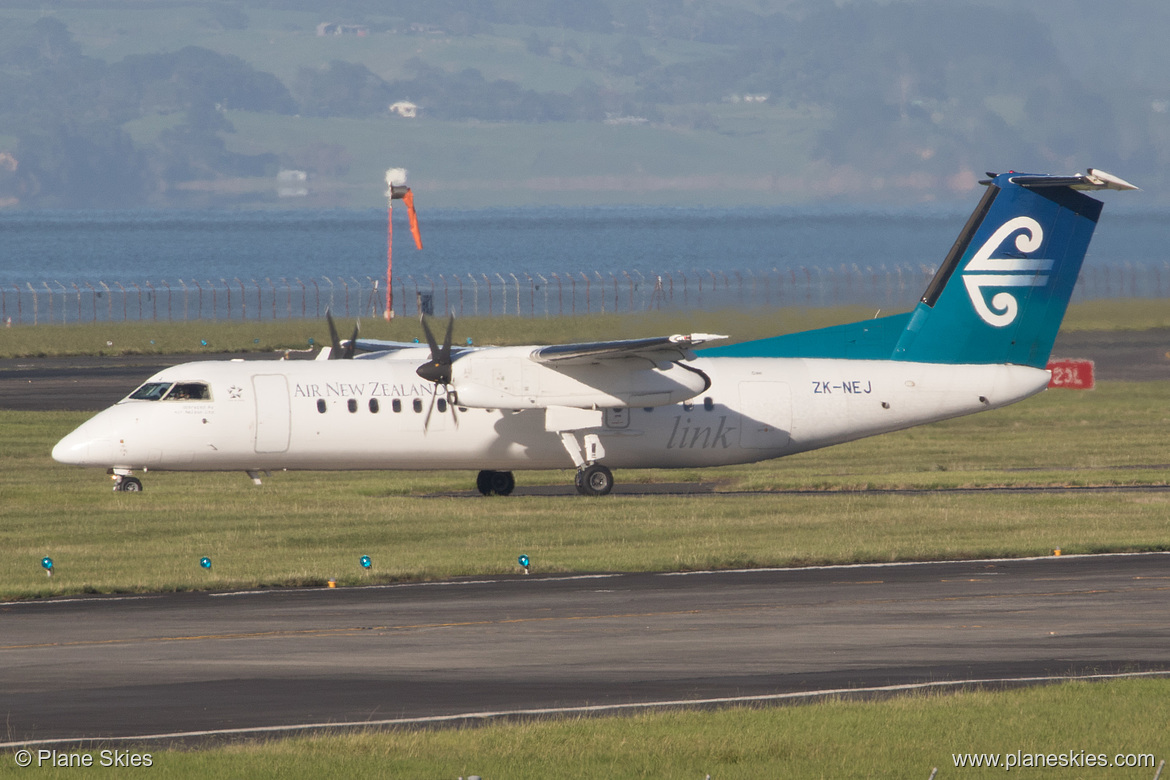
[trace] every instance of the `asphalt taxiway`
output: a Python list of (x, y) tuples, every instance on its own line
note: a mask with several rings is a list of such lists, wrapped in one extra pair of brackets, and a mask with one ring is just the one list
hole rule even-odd
[(791, 693), (980, 681), (1170, 670), (1170, 553), (696, 573), (523, 577), (355, 588), (72, 598), (0, 604), (0, 713), (6, 725), (6, 744), (129, 738), (201, 739), (315, 728), (473, 720), (492, 715), (615, 709), (652, 704), (781, 699)]

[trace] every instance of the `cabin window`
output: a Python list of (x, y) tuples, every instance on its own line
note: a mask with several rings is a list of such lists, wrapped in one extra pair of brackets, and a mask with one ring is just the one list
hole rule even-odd
[(169, 382), (147, 382), (140, 387), (128, 396), (128, 399), (156, 401), (161, 399), (173, 385)]
[(327, 405), (325, 399), (318, 399), (316, 403), (317, 408), (318, 412), (324, 414), (327, 409)]
[(682, 402), (682, 407), (684, 411), (688, 412), (693, 411), (694, 407), (693, 401), (689, 400)]
[(447, 402), (443, 399), (437, 399), (437, 408), (440, 413), (445, 413), (447, 409)]
[(351, 398), (347, 402), (347, 408), (350, 413), (356, 413), (358, 409), (358, 404), (356, 400)]
[(419, 413), (423, 412), (423, 405), (421, 399), (415, 398), (412, 405), (414, 412)]
[(399, 413), (402, 411), (402, 407), (401, 400), (397, 398), (392, 399), (392, 411), (395, 413)]
[(379, 412), (379, 401), (375, 398), (371, 398), (369, 401), (369, 412), (376, 414)]
[(173, 388), (167, 394), (164, 400), (168, 401), (181, 400), (210, 400), (211, 396), (209, 387), (206, 383), (192, 382), (180, 382), (174, 384)]
[(703, 404), (704, 410), (708, 411), (712, 411), (714, 408), (714, 400), (710, 397), (704, 397)]
[(652, 413), (654, 409), (654, 407), (646, 406), (648, 407), (643, 407), (643, 411), (647, 413)]

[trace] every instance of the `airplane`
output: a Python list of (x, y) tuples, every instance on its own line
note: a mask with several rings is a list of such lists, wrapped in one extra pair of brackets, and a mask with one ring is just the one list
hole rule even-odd
[(244, 471), (256, 482), (273, 470), (478, 470), (477, 489), (484, 495), (512, 494), (515, 470), (576, 469), (575, 488), (583, 495), (607, 495), (615, 485), (612, 469), (705, 467), (761, 461), (1009, 405), (1045, 390), (1051, 377), (1045, 367), (1103, 204), (1081, 191), (1138, 189), (1116, 176), (1090, 168), (1084, 175), (988, 174), (985, 192), (914, 309), (906, 313), (734, 344), (702, 347), (726, 336), (700, 333), (615, 341), (543, 346), (453, 347), (451, 318), (441, 345), (423, 319), (426, 344), (352, 339), (340, 342), (330, 316), (332, 343), (315, 360), (194, 362), (167, 368), (63, 438), (51, 452), (57, 462), (107, 469), (118, 491), (141, 491), (135, 471)]

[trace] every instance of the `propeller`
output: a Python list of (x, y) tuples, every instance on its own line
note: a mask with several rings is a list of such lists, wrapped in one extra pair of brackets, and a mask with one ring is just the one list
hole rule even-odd
[(331, 350), (329, 356), (329, 360), (338, 359), (353, 359), (360, 330), (360, 323), (356, 322), (350, 339), (343, 347), (341, 343), (335, 322), (332, 317), (331, 313), (327, 308), (326, 317), (330, 333), (331, 343)]
[[(415, 371), (420, 377), (437, 385), (443, 385), (445, 392), (444, 401), (451, 412), (454, 423), (458, 428), (458, 417), (456, 413), (455, 405), (452, 401), (453, 392), (450, 386), (452, 375), (452, 345), (454, 317), (450, 314), (443, 344), (439, 346), (424, 316), (420, 315), (420, 320), (431, 354), (430, 361), (418, 367)], [(424, 430), (428, 429), (431, 416), (438, 397), (437, 387), (424, 421)]]
[(424, 316), (420, 316), (420, 321), (431, 352), (431, 361), (417, 368), (416, 372), (420, 377), (437, 384), (449, 384), (451, 380), (451, 357), (454, 317), (450, 314), (443, 345), (439, 347), (429, 326)]

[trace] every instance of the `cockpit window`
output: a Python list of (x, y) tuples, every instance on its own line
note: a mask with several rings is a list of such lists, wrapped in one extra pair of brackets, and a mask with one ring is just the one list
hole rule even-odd
[(128, 399), (156, 401), (162, 398), (173, 385), (169, 382), (147, 382), (129, 395)]
[(177, 400), (209, 400), (211, 396), (209, 387), (206, 383), (190, 382), (180, 382), (175, 384), (169, 393), (165, 396), (164, 400), (168, 401)]

